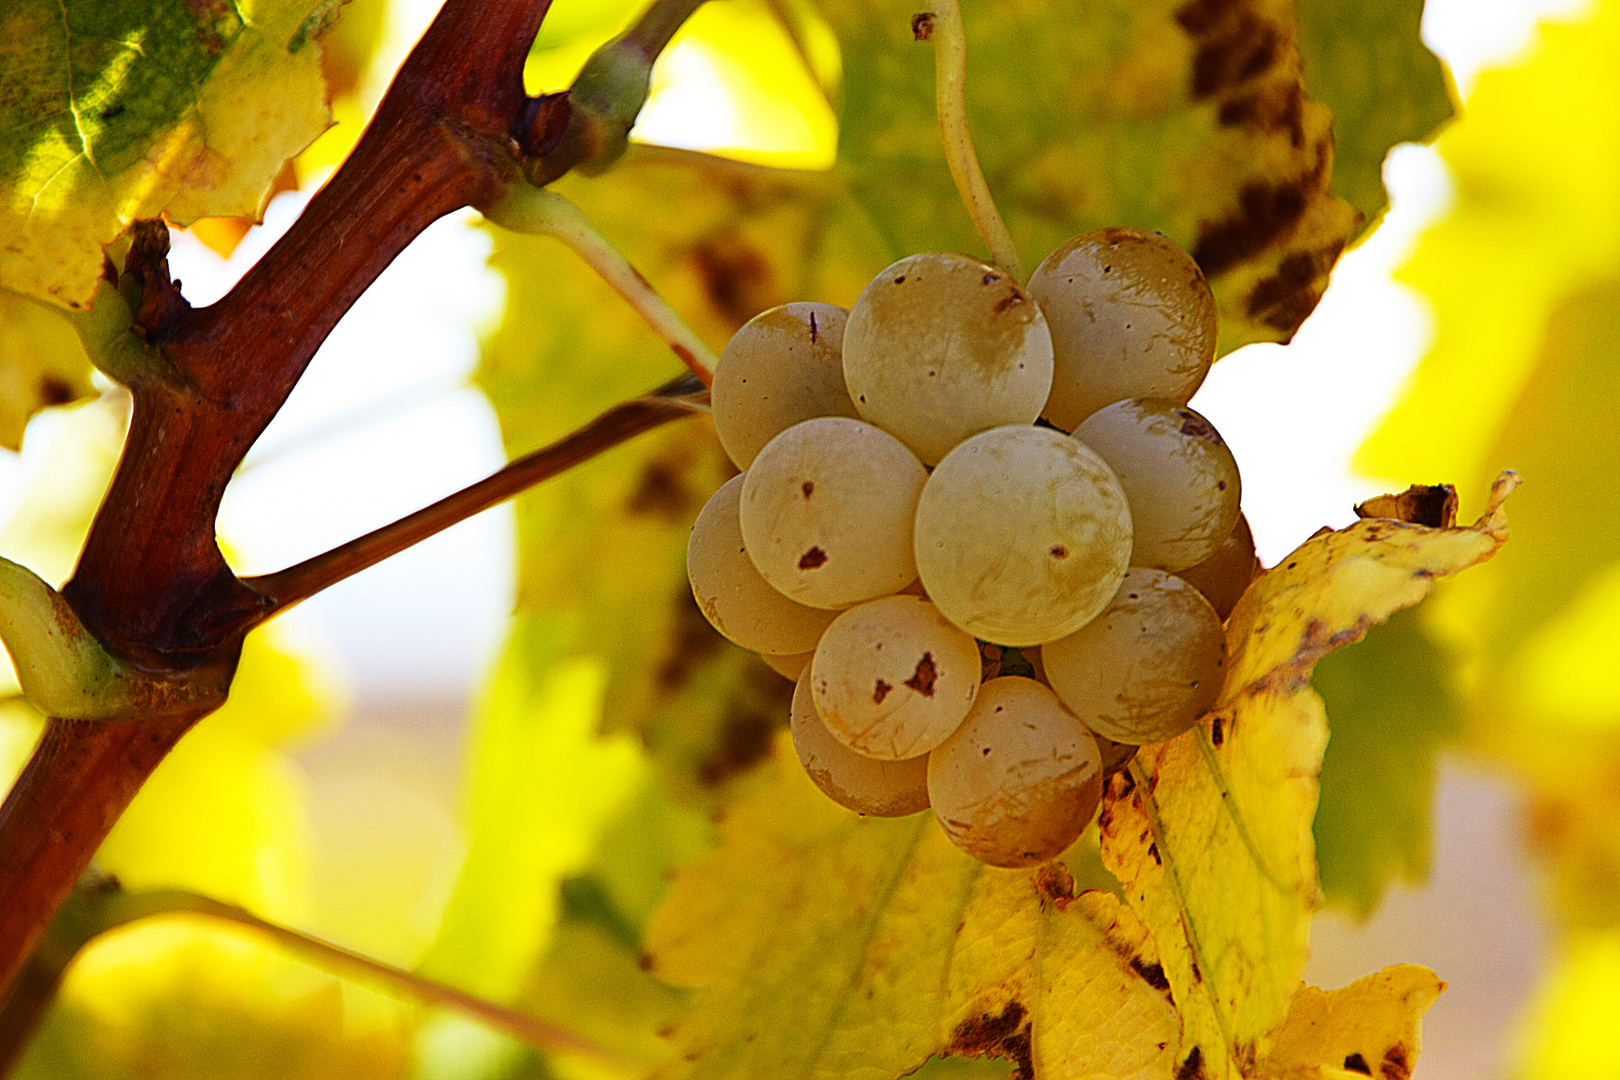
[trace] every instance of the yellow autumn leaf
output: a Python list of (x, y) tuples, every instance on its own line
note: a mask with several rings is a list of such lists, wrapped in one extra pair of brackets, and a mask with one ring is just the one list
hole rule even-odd
[(1260, 1071), (1261, 1077), (1294, 1080), (1344, 1075), (1378, 1076), (1385, 1080), (1407, 1080), (1421, 1048), (1421, 1018), (1446, 986), (1432, 971), (1417, 965), (1395, 965), (1367, 976), (1339, 990), (1327, 992), (1306, 985), (1295, 994), (1287, 1016)]
[(1199, 1065), (1212, 1077), (1248, 1075), (1265, 1055), (1268, 1036), (1282, 1021), (1306, 961), (1310, 917), (1319, 900), (1311, 827), (1329, 721), (1309, 681), (1313, 665), (1330, 651), (1358, 640), (1370, 626), (1423, 599), (1438, 576), (1451, 575), (1489, 558), (1508, 537), (1502, 503), (1518, 479), (1507, 473), (1494, 484), (1488, 512), (1472, 527), (1436, 528), (1387, 519), (1369, 519), (1311, 540), (1252, 584), (1228, 622), (1229, 669), (1224, 689), (1210, 715), (1180, 738), (1142, 750), (1111, 786), (1102, 814), (1104, 863), (1122, 880), (1129, 902), (1155, 936), (1183, 1021), (1184, 1067)]
[(952, 846), (928, 814), (898, 819), (861, 818), (834, 805), (808, 780), (784, 735), (763, 784), (726, 813), (720, 849), (682, 869), (644, 938), (654, 975), (699, 993), (670, 1036), (677, 1057), (659, 1077), (896, 1077), (940, 1053), (1007, 1057), (1032, 1076), (1170, 1077), (1176, 1063), (1177, 1025), (1156, 952), (1139, 920), (1110, 893), (1074, 891), (1074, 881), (1060, 863), (1022, 872), (981, 865)]
[(239, 5), (189, 4), (183, 0), (90, 2), (83, 0), (12, 0), (0, 15), (0, 64), (7, 72), (0, 127), (0, 286), (77, 309), (88, 307), (103, 265), (103, 248), (136, 219), (164, 216), (183, 224), (204, 216), (258, 217), (270, 182), (286, 161), (319, 135), (329, 122), (315, 33), (330, 10), (309, 0), (257, 0)]

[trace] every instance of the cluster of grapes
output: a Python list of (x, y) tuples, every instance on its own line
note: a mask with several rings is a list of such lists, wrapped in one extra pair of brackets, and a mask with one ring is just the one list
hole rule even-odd
[(687, 549), (695, 599), (715, 629), (797, 681), (790, 717), (794, 742), (810, 776), (834, 801), (861, 813), (896, 817), (931, 807), (951, 840), (985, 863), (1015, 868), (1054, 859), (1079, 835), (1099, 805), (1104, 763), (1187, 730), (1215, 699), (1226, 657), (1222, 622), (1258, 567), (1239, 504), (1240, 474), (1215, 428), (1185, 404), (1207, 374), (1216, 346), (1216, 305), (1195, 262), (1158, 233), (1114, 227), (1078, 237), (1053, 252), (1023, 289), (1003, 271), (963, 255), (927, 252), (884, 269), (849, 311), (821, 303), (794, 303), (759, 314), (730, 340), (714, 376), (712, 402), (719, 439), (742, 473), (720, 488), (699, 515)]

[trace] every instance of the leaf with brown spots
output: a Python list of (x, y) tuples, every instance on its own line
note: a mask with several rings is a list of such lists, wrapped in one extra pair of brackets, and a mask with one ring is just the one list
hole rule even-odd
[(1266, 1038), (1283, 1020), (1305, 964), (1310, 916), (1319, 902), (1312, 830), (1328, 724), (1321, 700), (1310, 686), (1312, 668), (1327, 653), (1357, 640), (1372, 626), (1427, 596), (1434, 578), (1459, 572), (1492, 556), (1508, 537), (1502, 502), (1518, 481), (1509, 473), (1496, 483), (1486, 515), (1473, 526), (1443, 529), (1373, 518), (1314, 538), (1252, 584), (1226, 625), (1231, 659), (1227, 681), (1210, 717), (1174, 741), (1141, 749), (1127, 771), (1112, 779), (1102, 817), (1104, 862), (1124, 884), (1126, 898), (1154, 935), (1172, 992), (1180, 1008), (1185, 1052), (1201, 1047), (1204, 1071), (1213, 1078), (1252, 1074), (1263, 1056)]
[(696, 991), (691, 1008), (669, 1034), (676, 1056), (658, 1077), (901, 1076), (938, 1054), (1003, 1057), (1019, 1076), (1104, 1075), (1135, 1080), (1169, 1080), (1179, 1059), (1177, 1023), (1158, 957), (1141, 923), (1110, 893), (1076, 890), (1073, 877), (1060, 863), (1022, 872), (991, 869), (956, 850), (927, 813), (896, 819), (861, 818), (832, 804), (806, 778), (785, 738), (765, 783), (731, 808), (721, 826), (721, 848), (681, 870), (645, 938), (655, 976)]
[[(1195, 254), (1220, 302), (1222, 351), (1256, 340), (1286, 340), (1315, 306), (1338, 254), (1382, 204), (1382, 188), (1365, 190), (1390, 145), (1426, 133), (1438, 68), (1418, 39), (1416, 22), (1383, 15), (1321, 17), (1303, 29), (1293, 0), (1103, 0), (1082, 5), (1034, 2), (965, 13), (970, 74), (967, 95), (970, 124), (989, 183), (1027, 262), (1033, 265), (1069, 238), (1096, 227), (1128, 225), (1160, 230)], [(932, 49), (912, 42), (910, 0), (827, 0), (821, 6), (845, 49), (839, 173), (896, 258), (919, 250), (983, 251), (955, 197), (936, 136)], [(1360, 92), (1349, 63), (1376, 45), (1381, 60), (1366, 64), (1396, 88), (1375, 100)], [(1335, 139), (1350, 149), (1353, 195), (1368, 207), (1361, 213), (1335, 194)], [(1357, 130), (1336, 121), (1315, 87), (1356, 109)], [(1380, 36), (1367, 43), (1354, 38), (1366, 23), (1379, 23)], [(1303, 44), (1335, 62), (1302, 63)], [(1399, 85), (1417, 70), (1413, 90)]]
[(1421, 1019), (1446, 986), (1431, 970), (1413, 964), (1388, 967), (1336, 991), (1325, 992), (1306, 985), (1295, 995), (1282, 1028), (1276, 1034), (1270, 1051), (1257, 1073), (1264, 1080), (1306, 1080), (1352, 1073), (1384, 1080), (1410, 1080), (1421, 1046)]

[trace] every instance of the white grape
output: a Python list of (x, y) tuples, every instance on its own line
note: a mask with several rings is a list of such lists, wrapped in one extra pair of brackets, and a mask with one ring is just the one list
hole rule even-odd
[(858, 416), (844, 383), (841, 350), (847, 311), (830, 304), (803, 302), (774, 307), (754, 317), (733, 335), (715, 367), (711, 396), (712, 414), (722, 446), (739, 469), (746, 470), (769, 440), (798, 422), (820, 416)]
[(1092, 621), (1073, 634), (1042, 646), (1041, 655), (1050, 686), (1094, 733), (1119, 743), (1138, 745), (1167, 741), (1191, 727), (1213, 704), (1221, 688), (1227, 654), (1220, 616), (1196, 587), (1163, 571), (1133, 567), (1110, 605)]
[(1051, 339), (1039, 308), (1007, 273), (961, 254), (925, 252), (896, 262), (871, 282), (851, 310), (844, 337), (844, 372), (848, 391), (862, 417), (900, 438), (928, 465), (936, 464), (962, 439), (995, 426), (1033, 423), (1048, 397), (1052, 375)]
[(1198, 564), (1211, 556), (1230, 537), (1240, 514), (1241, 479), (1235, 459), (1215, 428), (1196, 411), (1173, 401), (1140, 398), (1116, 402), (1091, 415), (1073, 434), (1102, 457), (1117, 475), (1130, 501), (1135, 530), (1133, 564), (1174, 572)]
[(884, 761), (860, 755), (834, 738), (817, 712), (809, 686), (810, 678), (808, 671), (799, 678), (793, 695), (790, 718), (792, 741), (802, 763), (813, 782), (835, 802), (858, 813), (888, 817), (908, 815), (928, 808), (927, 754), (899, 761)]
[[(797, 682), (799, 678), (808, 667), (813, 655), (813, 651), (784, 655), (760, 653), (761, 660), (774, 671), (792, 682)], [(832, 612), (823, 612), (829, 615), (836, 615)]]
[(801, 422), (772, 439), (755, 459), (743, 482), (739, 522), (747, 553), (766, 581), (789, 598), (812, 607), (837, 609), (896, 592), (917, 578), (911, 537), (916, 505), (927, 474), (921, 463), (901, 442), (874, 426), (852, 418), (828, 417)]
[(1057, 857), (1077, 838), (1097, 809), (1101, 796), (1101, 755), (1094, 737), (1048, 688), (1028, 678), (1008, 676), (984, 682), (974, 707), (955, 734), (929, 754), (928, 785), (931, 807), (948, 837), (975, 858), (994, 866), (1013, 868), (1034, 865)]
[(1132, 513), (1118, 480), (1098, 456), (1072, 438), (1047, 428), (1009, 425), (967, 439), (938, 464), (923, 490), (916, 517), (916, 562), (928, 595), (948, 618), (974, 636), (1003, 645), (1029, 646), (1067, 635), (1092, 618), (1113, 596), (1131, 561)]
[(1236, 526), (1213, 554), (1198, 564), (1176, 572), (1177, 576), (1195, 586), (1208, 600), (1223, 620), (1230, 616), (1238, 601), (1261, 569), (1256, 553), (1252, 532), (1245, 516), (1240, 513)]
[(857, 606), (840, 614), (824, 633), (811, 662), (810, 679), (817, 710), (836, 739), (858, 753), (883, 760), (900, 760), (926, 753), (951, 735), (971, 706), (980, 683), (981, 659), (977, 641), (945, 619), (929, 601), (910, 595), (895, 595)]
[(1127, 397), (1156, 397), (1186, 403), (1201, 384), (1214, 358), (1217, 334), (1217, 308), (1204, 275), (1188, 253), (1160, 234), (1134, 228), (1112, 227), (1086, 233), (1062, 245), (1045, 260), (1031, 278), (1027, 290), (1040, 305), (1048, 323), (1054, 349), (1054, 374), (1051, 394), (1042, 415), (1059, 428), (1070, 432), (1096, 410)]
[(688, 573), (695, 600), (709, 623), (726, 638), (746, 648), (775, 655), (812, 651), (836, 613), (795, 603), (767, 584), (746, 553), (739, 522), (739, 507), (745, 477), (736, 476), (720, 487), (700, 512), (689, 539), (687, 557)]

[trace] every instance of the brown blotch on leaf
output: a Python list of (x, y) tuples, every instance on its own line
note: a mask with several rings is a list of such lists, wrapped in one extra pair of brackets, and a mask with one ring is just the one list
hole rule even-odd
[(1241, 0), (1190, 0), (1175, 11), (1175, 19), (1189, 35), (1196, 36), (1207, 35), (1229, 14), (1240, 5)]
[(1130, 961), (1131, 968), (1146, 982), (1157, 991), (1164, 992), (1169, 992), (1169, 983), (1162, 965), (1156, 962), (1152, 963), (1145, 963), (1140, 957), (1132, 957)]
[(65, 404), (73, 400), (76, 396), (72, 385), (67, 381), (57, 376), (47, 374), (41, 378), (38, 387), (38, 396), (45, 405), (52, 406)]
[(1050, 904), (1064, 911), (1075, 896), (1075, 882), (1071, 872), (1061, 862), (1053, 861), (1041, 866), (1037, 872), (1034, 885), (1043, 905)]
[(1157, 848), (1156, 842), (1149, 844), (1148, 853), (1157, 866), (1162, 866), (1162, 859)]
[(804, 481), (801, 486), (802, 495), (807, 499), (811, 497), (815, 489), (815, 485), (813, 481)]
[(625, 506), (628, 513), (633, 516), (649, 515), (673, 524), (683, 520), (694, 500), (693, 493), (686, 483), (686, 462), (664, 458), (646, 461)]
[(1254, 91), (1237, 95), (1222, 104), (1217, 117), (1220, 125), (1254, 131), (1282, 131), (1288, 134), (1291, 145), (1296, 149), (1303, 149), (1307, 140), (1303, 121), (1304, 92), (1297, 82), (1269, 83)]
[(1195, 260), (1207, 276), (1215, 276), (1257, 255), (1296, 226), (1308, 207), (1310, 193), (1317, 187), (1317, 176), (1313, 173), (1277, 184), (1254, 180), (1244, 185), (1239, 194), (1237, 212), (1221, 221), (1203, 224), (1192, 252)]
[(1175, 1073), (1175, 1080), (1192, 1080), (1207, 1076), (1202, 1059), (1202, 1049), (1196, 1045), (1178, 1067)]
[[(719, 736), (714, 746), (697, 765), (696, 778), (705, 787), (714, 788), (749, 769), (769, 756), (781, 716), (786, 716), (786, 707), (768, 708), (769, 703), (747, 702), (730, 702), (721, 720)], [(781, 680), (773, 677), (769, 680), (772, 687), (787, 685)]]
[(1051, 556), (1058, 559), (1066, 558), (1069, 553), (1067, 548), (1062, 545), (1054, 545), (1048, 550)]
[(1283, 54), (1283, 37), (1276, 25), (1267, 19), (1253, 0), (1191, 0), (1176, 10), (1175, 19), (1195, 44), (1191, 89), (1194, 100), (1201, 100), (1241, 85), (1269, 71)]
[(925, 652), (923, 656), (918, 662), (911, 677), (905, 680), (904, 685), (926, 697), (932, 697), (937, 676), (936, 666), (930, 652)]
[(1458, 507), (1458, 496), (1452, 485), (1414, 485), (1402, 492), (1377, 496), (1354, 507), (1358, 517), (1391, 519), (1436, 528), (1449, 528), (1455, 525)]
[(1015, 1067), (1010, 1076), (1016, 1080), (1033, 1080), (1034, 1075), (1029, 1026), (1026, 1022), (1027, 1010), (1019, 1001), (1011, 1001), (996, 1015), (984, 1014), (972, 1017), (958, 1025), (943, 1052), (947, 1055), (978, 1058), (999, 1057), (1011, 1060)]
[(1401, 1043), (1396, 1043), (1390, 1047), (1384, 1056), (1379, 1068), (1381, 1076), (1386, 1080), (1408, 1080), (1411, 1074), (1411, 1065), (1406, 1047)]
[(874, 704), (881, 704), (893, 688), (891, 684), (880, 678), (875, 680), (873, 696), (873, 700)]
[(674, 623), (669, 644), (664, 655), (654, 668), (654, 684), (659, 691), (667, 694), (677, 691), (687, 682), (694, 668), (721, 648), (724, 640), (707, 621), (694, 598), (690, 588), (680, 588), (676, 596)]
[(828, 558), (824, 550), (817, 546), (813, 546), (802, 555), (798, 563), (798, 568), (802, 570), (809, 570), (818, 568), (826, 563)]
[(1211, 741), (1213, 745), (1218, 748), (1224, 743), (1224, 716), (1217, 715), (1212, 719), (1211, 734)]
[(1315, 308), (1326, 286), (1329, 274), (1342, 248), (1342, 243), (1336, 243), (1314, 252), (1290, 254), (1283, 259), (1275, 273), (1257, 282), (1250, 294), (1246, 308), (1251, 318), (1291, 336)]
[(755, 314), (775, 305), (771, 267), (766, 257), (745, 240), (732, 234), (722, 234), (707, 239), (693, 249), (692, 258), (709, 301), (721, 314), (739, 326)]
[(1343, 1065), (1344, 1070), (1371, 1076), (1371, 1070), (1363, 1055), (1358, 1052), (1349, 1054), (1344, 1060)]
[(912, 16), (910, 25), (915, 41), (926, 41), (931, 38), (935, 21), (935, 14), (928, 12), (922, 12)]

